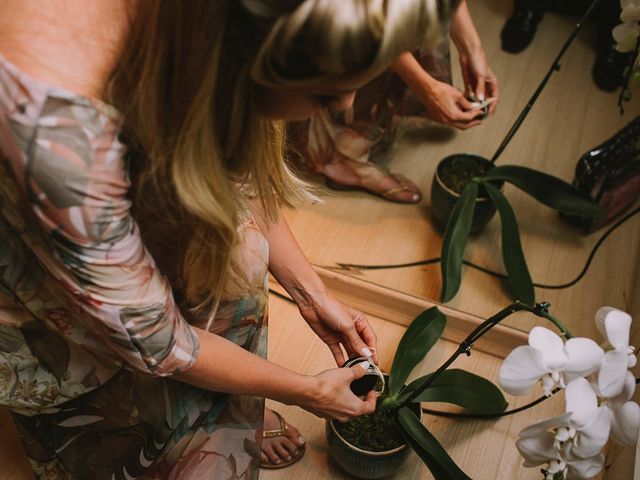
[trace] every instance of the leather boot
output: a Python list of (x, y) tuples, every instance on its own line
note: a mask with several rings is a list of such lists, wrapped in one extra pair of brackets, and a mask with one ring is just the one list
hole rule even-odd
[(502, 49), (507, 52), (512, 53), (518, 53), (525, 49), (531, 42), (535, 34), (538, 25), (542, 18), (543, 14), (541, 9), (516, 6), (516, 9), (512, 15), (507, 21), (502, 29), (501, 36)]

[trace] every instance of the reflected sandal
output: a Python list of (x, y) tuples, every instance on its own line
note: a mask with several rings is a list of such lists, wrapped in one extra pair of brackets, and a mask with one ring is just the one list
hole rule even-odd
[[(422, 199), (422, 193), (416, 188), (411, 188), (411, 186), (407, 185), (401, 176), (389, 172), (385, 172), (386, 176), (392, 177), (399, 186), (382, 191), (378, 191), (372, 188), (369, 188), (362, 185), (347, 185), (341, 184), (325, 176), (325, 183), (329, 189), (339, 191), (361, 191), (378, 197), (391, 202), (403, 204), (418, 204)], [(415, 200), (403, 200), (394, 196), (404, 192), (410, 192), (418, 196)]]

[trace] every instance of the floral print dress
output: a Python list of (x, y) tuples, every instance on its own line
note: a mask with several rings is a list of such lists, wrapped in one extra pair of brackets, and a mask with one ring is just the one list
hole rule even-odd
[[(128, 193), (130, 182), (122, 144), (117, 140), (122, 118), (113, 108), (97, 100), (83, 97), (32, 79), (0, 56), (0, 405), (10, 409), (37, 478), (48, 479), (257, 479), (264, 399), (205, 391), (171, 379), (171, 375), (190, 369), (198, 356), (199, 344), (193, 326), (204, 327), (206, 323), (175, 302), (172, 288), (141, 241), (141, 229), (132, 217)], [(247, 216), (239, 227), (240, 244), (232, 256), (257, 287), (248, 294), (233, 292), (221, 303), (211, 329), (255, 354), (266, 356), (267, 299), (266, 282), (268, 247), (255, 222)]]
[[(383, 74), (376, 78), (357, 91), (353, 106), (345, 111), (334, 111), (329, 108), (323, 108), (309, 120), (290, 123), (289, 130), (291, 141), (290, 150), (304, 162), (312, 173), (320, 173), (326, 165), (350, 160), (362, 163), (370, 161), (386, 161), (391, 148), (401, 131), (400, 126), (427, 124), (432, 121), (423, 105), (400, 78), (389, 69)], [(429, 53), (418, 51), (413, 53), (420, 65), (433, 77), (441, 82), (452, 83), (449, 41), (447, 35)]]

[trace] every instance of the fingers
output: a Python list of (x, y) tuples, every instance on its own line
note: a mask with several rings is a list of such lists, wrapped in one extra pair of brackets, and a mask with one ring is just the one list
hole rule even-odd
[(356, 380), (360, 378), (364, 377), (365, 373), (370, 367), (370, 363), (367, 361), (362, 361), (351, 367), (349, 369), (352, 375), (352, 381)]
[(483, 77), (479, 78), (475, 89), (475, 94), (477, 98), (481, 102), (485, 100), (485, 79), (486, 78)]
[(370, 391), (367, 396), (363, 402), (363, 407), (362, 414), (364, 415), (373, 413), (376, 409), (377, 400), (377, 396), (374, 391)]
[[(463, 115), (475, 109), (474, 104), (466, 98), (465, 97), (461, 92), (460, 94), (456, 100), (456, 104), (461, 108), (460, 113)], [(460, 115), (455, 119), (458, 120), (463, 119)]]
[(333, 355), (337, 365), (339, 366), (343, 366), (346, 361), (346, 359), (343, 352), (338, 343), (331, 343), (333, 344), (328, 344), (328, 346), (330, 350)]
[(352, 350), (354, 354), (365, 356), (371, 356), (371, 352), (368, 347), (367, 343), (364, 342), (355, 326), (355, 322), (354, 321), (343, 334), (347, 341), (346, 342), (345, 347), (348, 351)]
[(358, 336), (362, 339), (366, 346), (367, 350), (359, 353), (367, 357), (371, 356), (376, 364), (380, 363), (377, 353), (377, 337), (366, 316), (361, 312), (350, 309), (350, 313), (354, 319), (354, 325)]
[(496, 99), (489, 107), (489, 113), (492, 114), (496, 110), (497, 106), (500, 96), (498, 84), (497, 79), (494, 77), (487, 82), (488, 86), (488, 92), (491, 97)]

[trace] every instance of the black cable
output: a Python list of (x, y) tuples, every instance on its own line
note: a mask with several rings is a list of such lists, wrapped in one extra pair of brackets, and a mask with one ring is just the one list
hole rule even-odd
[[(637, 207), (608, 228), (605, 232), (594, 245), (588, 256), (582, 271), (571, 281), (561, 284), (549, 284), (533, 283), (534, 287), (551, 290), (568, 288), (579, 282), (586, 274), (597, 252), (609, 235), (631, 218), (640, 212), (640, 207)], [(412, 262), (396, 264), (365, 265), (357, 264), (337, 263), (338, 267), (325, 267), (330, 269), (337, 270), (357, 271), (360, 270), (380, 270), (387, 269), (404, 268), (429, 265), (435, 264), (441, 262), (441, 257), (435, 257), (430, 259)], [(463, 259), (463, 264), (491, 276), (501, 279), (508, 279), (507, 275), (503, 273), (494, 271), (482, 266)]]

